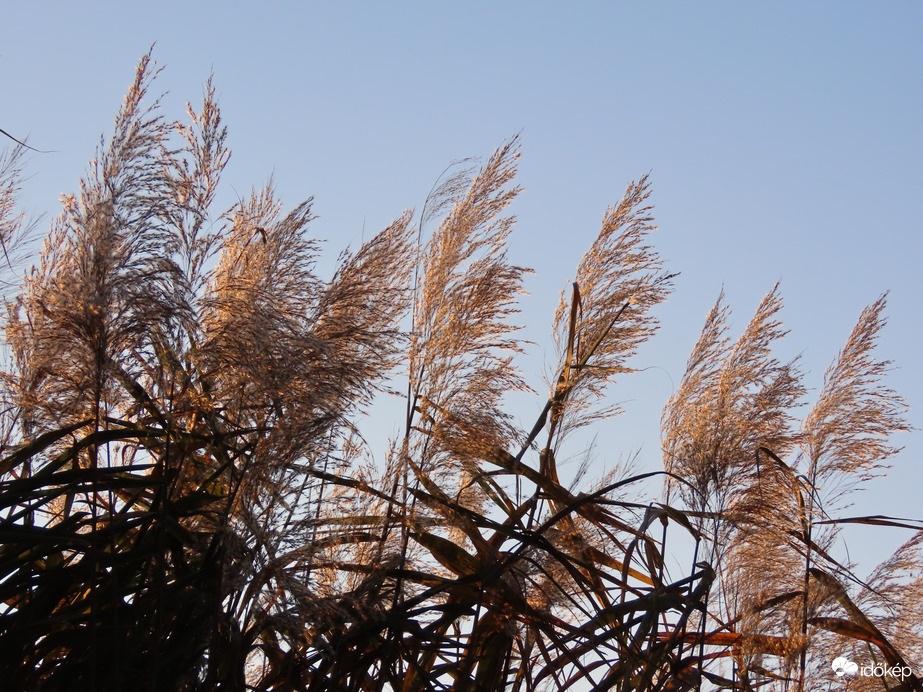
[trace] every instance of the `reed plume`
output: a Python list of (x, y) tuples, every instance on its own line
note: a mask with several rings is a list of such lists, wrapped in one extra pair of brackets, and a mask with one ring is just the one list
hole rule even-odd
[[(515, 364), (525, 345), (516, 322), (525, 269), (508, 257), (519, 139), (504, 142), (479, 168), (450, 168), (416, 214), (407, 210), (363, 245), (342, 253), (330, 278), (319, 275), (311, 198), (288, 209), (269, 183), (225, 211), (214, 209), (230, 150), (211, 79), (184, 123), (165, 121), (149, 92), (157, 72), (149, 54), (142, 59), (109, 138), (48, 232), (45, 246), (7, 304), (8, 361), (0, 375), (0, 667), (15, 690), (524, 690), (584, 688), (678, 692), (706, 687), (740, 690), (822, 687), (828, 647), (868, 644), (895, 665), (920, 654), (919, 534), (863, 584), (834, 556), (839, 526), (851, 522), (920, 529), (919, 521), (831, 516), (896, 450), (889, 436), (907, 429), (902, 400), (880, 381), (889, 366), (871, 353), (883, 321), (884, 297), (868, 308), (826, 378), (818, 402), (799, 428), (793, 412), (805, 395), (797, 362), (780, 363), (771, 350), (783, 335), (778, 287), (771, 290), (738, 340), (729, 339), (723, 293), (711, 311), (678, 390), (664, 409), (664, 470), (614, 470), (593, 481), (560, 482), (556, 458), (571, 453), (569, 433), (612, 416), (606, 389), (633, 370), (631, 358), (658, 327), (654, 310), (672, 291), (672, 279), (648, 239), (654, 228), (648, 176), (628, 186), (622, 201), (609, 209), (554, 316), (558, 362), (532, 428), (519, 429), (504, 400), (508, 391), (532, 391)], [(8, 269), (29, 226), (14, 210), (22, 149), (0, 161), (0, 246)], [(363, 417), (379, 396), (406, 396), (402, 432), (381, 455), (363, 439)], [(667, 531), (685, 536), (698, 552), (679, 576), (670, 574)], [(635, 484), (657, 475), (666, 478), (664, 503), (643, 504)], [(904, 687), (923, 689), (915, 676)]]

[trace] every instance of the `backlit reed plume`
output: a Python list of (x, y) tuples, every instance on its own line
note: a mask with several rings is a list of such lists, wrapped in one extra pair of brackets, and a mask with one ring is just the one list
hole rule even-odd
[(558, 378), (552, 385), (553, 398), (567, 401), (567, 407), (555, 405), (552, 410), (552, 432), (560, 439), (575, 428), (590, 424), (616, 412), (606, 407), (596, 409), (608, 385), (620, 373), (629, 372), (626, 362), (636, 351), (639, 345), (651, 337), (658, 327), (657, 319), (650, 313), (652, 308), (667, 298), (672, 289), (671, 276), (664, 271), (659, 257), (647, 239), (654, 228), (651, 206), (645, 205), (651, 193), (648, 177), (644, 177), (629, 185), (620, 203), (605, 212), (600, 232), (578, 266), (572, 291), (563, 293), (554, 317), (554, 330), (559, 357)]
[(891, 434), (907, 429), (900, 397), (880, 383), (889, 363), (870, 357), (883, 320), (884, 297), (865, 310), (840, 355), (825, 375), (824, 388), (799, 432), (795, 430), (791, 410), (804, 396), (795, 364), (780, 365), (771, 355), (772, 342), (785, 334), (774, 316), (781, 305), (776, 288), (765, 298), (753, 320), (733, 348), (725, 337), (727, 312), (720, 297), (691, 356), (683, 382), (664, 412), (665, 468), (685, 482), (668, 479), (668, 492), (674, 491), (697, 512), (699, 526), (712, 526), (709, 548), (719, 577), (714, 596), (720, 616), (702, 630), (713, 628), (712, 642), (725, 627), (742, 635), (736, 670), (750, 684), (771, 677), (802, 689), (829, 674), (823, 651), (842, 644), (842, 632), (828, 621), (836, 613), (853, 622), (860, 611), (851, 605), (844, 614), (835, 596), (855, 577), (832, 557), (838, 533), (830, 512), (843, 507), (844, 493), (870, 477), (896, 449), (888, 441)]
[(522, 278), (529, 270), (512, 264), (507, 257), (507, 239), (516, 219), (500, 216), (518, 194), (519, 188), (511, 185), (519, 152), (515, 137), (498, 149), (462, 189), (460, 179), (452, 178), (427, 203), (427, 207), (448, 209), (422, 253), (410, 348), (410, 411), (407, 424), (424, 432), (411, 451), (422, 473), (433, 474), (449, 497), (466, 495), (465, 504), (480, 502), (480, 491), (471, 479), (480, 458), (495, 445), (505, 446), (515, 435), (501, 404), (506, 392), (528, 388), (512, 364), (513, 356), (521, 350), (511, 319), (518, 312), (517, 295), (522, 293)]
[[(735, 690), (820, 688), (826, 652), (865, 641), (891, 663), (920, 657), (919, 539), (911, 540), (864, 585), (833, 555), (838, 526), (851, 521), (920, 529), (918, 522), (830, 516), (851, 488), (877, 473), (894, 450), (888, 436), (907, 429), (902, 401), (879, 381), (888, 366), (870, 355), (882, 321), (883, 298), (868, 309), (827, 377), (818, 403), (799, 432), (791, 412), (804, 395), (797, 368), (771, 355), (782, 330), (778, 289), (771, 290), (738, 340), (728, 339), (723, 294), (710, 313), (681, 385), (663, 412), (667, 502), (647, 505), (634, 496), (635, 483), (664, 473), (603, 472), (596, 482), (561, 484), (555, 458), (572, 453), (568, 433), (615, 413), (605, 400), (608, 385), (632, 371), (631, 357), (658, 327), (652, 311), (673, 288), (648, 238), (654, 227), (645, 176), (610, 210), (554, 316), (559, 360), (532, 427), (518, 429), (504, 399), (511, 390), (531, 391), (513, 359), (523, 351), (516, 319), (525, 270), (507, 257), (519, 140), (505, 142), (481, 167), (448, 174), (427, 198), (418, 219), (405, 211), (371, 240), (341, 254), (331, 277), (319, 274), (311, 199), (287, 209), (270, 184), (226, 210), (214, 208), (230, 152), (211, 80), (185, 123), (168, 123), (148, 96), (155, 70), (145, 55), (114, 125), (75, 195), (69, 195), (17, 297), (8, 300), (0, 436), (0, 669), (10, 690), (342, 690), (371, 691), (609, 689), (681, 692), (710, 686)], [(7, 270), (27, 224), (14, 212), (20, 150), (0, 164), (0, 247)], [(380, 396), (402, 396), (402, 430), (383, 455), (363, 439), (363, 417)], [(678, 576), (669, 574), (667, 529), (687, 537), (697, 552)], [(904, 688), (923, 690), (916, 676)]]

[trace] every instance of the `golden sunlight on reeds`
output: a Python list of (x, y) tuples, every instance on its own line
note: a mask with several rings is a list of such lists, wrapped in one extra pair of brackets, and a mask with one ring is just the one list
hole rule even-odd
[[(674, 287), (650, 239), (655, 230), (647, 176), (633, 183), (609, 211), (554, 314), (556, 368), (536, 402), (534, 425), (519, 428), (504, 395), (534, 391), (513, 363), (525, 349), (517, 319), (526, 269), (508, 257), (519, 141), (507, 140), (479, 167), (449, 169), (417, 214), (408, 210), (356, 250), (342, 254), (329, 281), (318, 274), (311, 199), (288, 210), (270, 184), (223, 213), (213, 205), (229, 152), (213, 86), (183, 124), (166, 121), (149, 95), (156, 72), (148, 55), (141, 62), (110, 137), (48, 231), (43, 249), (7, 301), (0, 437), (0, 667), (11, 690), (564, 690), (821, 689), (831, 681), (831, 653), (856, 656), (864, 649), (901, 671), (923, 658), (920, 523), (843, 515), (848, 493), (876, 474), (895, 451), (890, 435), (908, 429), (901, 397), (880, 383), (888, 367), (872, 350), (884, 322), (884, 296), (864, 311), (805, 420), (794, 415), (807, 396), (797, 362), (778, 361), (772, 348), (783, 335), (781, 291), (773, 286), (737, 340), (729, 336), (729, 308), (719, 295), (663, 417), (664, 468), (631, 475), (616, 469), (586, 487), (565, 486), (556, 461), (572, 451), (579, 428), (606, 424), (610, 388), (632, 373), (631, 358), (659, 327), (655, 312)], [(865, 583), (834, 556), (839, 526), (852, 521), (918, 532)], [(0, 238), (8, 267), (28, 230), (15, 208), (22, 148), (3, 159), (0, 180)], [(400, 432), (387, 450), (371, 449), (362, 436), (362, 415), (383, 392), (405, 397)], [(644, 504), (638, 486), (652, 475), (664, 480), (663, 502)], [(678, 575), (667, 569), (673, 548), (695, 553)], [(913, 672), (888, 689), (923, 689)], [(879, 679), (857, 678), (849, 689), (870, 689)]]

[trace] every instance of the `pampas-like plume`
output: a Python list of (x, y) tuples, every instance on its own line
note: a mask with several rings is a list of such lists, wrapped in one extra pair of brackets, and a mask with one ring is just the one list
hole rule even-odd
[(454, 177), (427, 203), (426, 208), (445, 208), (449, 202), (440, 197), (454, 196), (450, 209), (426, 247), (421, 260), (422, 274), (414, 308), (414, 327), (410, 347), (410, 381), (411, 413), (407, 426), (419, 413), (419, 423), (412, 423), (426, 433), (418, 452), (421, 471), (431, 473), (438, 458), (449, 462), (440, 471), (441, 477), (456, 486), (451, 496), (468, 486), (468, 479), (451, 479), (462, 463), (467, 466), (495, 445), (505, 445), (513, 436), (508, 417), (499, 406), (507, 391), (528, 389), (517, 371), (512, 366), (512, 355), (520, 351), (520, 343), (513, 335), (517, 328), (508, 321), (517, 312), (516, 295), (522, 292), (522, 276), (530, 270), (509, 263), (505, 245), (515, 218), (498, 216), (519, 193), (519, 188), (508, 186), (515, 174), (518, 145), (515, 137), (497, 150), (463, 190)]
[[(818, 528), (828, 485), (867, 478), (893, 450), (886, 436), (905, 428), (901, 401), (878, 382), (886, 364), (870, 358), (884, 300), (868, 309), (827, 379), (820, 400), (799, 435), (789, 413), (803, 394), (794, 363), (778, 363), (770, 349), (785, 333), (776, 317), (782, 302), (773, 288), (738, 341), (728, 340), (723, 294), (711, 311), (680, 388), (664, 410), (664, 442), (669, 491), (692, 508), (636, 504), (626, 496), (632, 483), (658, 474), (611, 475), (581, 491), (558, 480), (554, 461), (569, 431), (605, 416), (604, 390), (657, 325), (651, 313), (672, 286), (647, 238), (653, 228), (645, 176), (610, 210), (555, 317), (560, 359), (550, 395), (530, 434), (516, 429), (501, 403), (507, 390), (528, 388), (512, 363), (522, 344), (514, 320), (525, 270), (506, 257), (518, 141), (503, 144), (478, 172), (449, 175), (426, 199), (415, 243), (408, 211), (357, 250), (342, 254), (331, 279), (318, 277), (310, 198), (287, 212), (269, 184), (223, 214), (212, 215), (217, 185), (229, 156), (212, 83), (187, 125), (167, 124), (144, 98), (154, 74), (145, 55), (116, 122), (116, 131), (50, 231), (44, 250), (9, 309), (6, 331), (12, 357), (4, 382), (0, 453), (0, 663), (10, 689), (272, 690), (521, 690), (585, 688), (681, 692), (703, 683), (747, 691), (777, 682), (809, 684), (824, 638), (859, 634), (894, 661), (904, 652), (919, 652), (918, 630), (899, 622), (919, 610), (919, 578), (890, 579), (919, 566), (918, 541), (911, 542), (872, 579), (881, 599), (865, 598), (883, 624), (876, 630), (837, 582), (848, 572), (830, 556), (834, 530)], [(373, 458), (361, 437), (361, 415), (396, 370), (408, 380), (405, 429), (384, 460)], [(666, 527), (672, 524), (712, 550), (678, 581), (667, 570)], [(7, 253), (24, 226), (12, 211), (16, 156), (0, 171), (0, 244)], [(735, 677), (726, 681), (710, 662), (724, 659)], [(782, 460), (802, 445), (801, 464)], [(441, 218), (428, 243), (422, 229)], [(659, 520), (664, 538), (650, 535)]]
[[(774, 470), (768, 457), (760, 464), (761, 449), (779, 450), (783, 455), (797, 440), (790, 411), (804, 394), (795, 362), (781, 363), (770, 353), (774, 343), (786, 334), (776, 316), (783, 305), (776, 285), (763, 299), (741, 336), (733, 344), (727, 336), (728, 311), (722, 291), (708, 315), (701, 335), (690, 356), (682, 383), (665, 407), (663, 417), (664, 468), (670, 473), (665, 482), (668, 501), (673, 492), (698, 513), (694, 521), (707, 537), (709, 559), (719, 577), (709, 612), (718, 615), (715, 622), (735, 622), (742, 632), (783, 637), (788, 655), (797, 654), (798, 646), (783, 618), (759, 611), (758, 628), (748, 615), (766, 599), (784, 592), (777, 581), (767, 596), (766, 583), (772, 575), (784, 582), (789, 574), (797, 585), (799, 560), (786, 551), (768, 549), (786, 542), (787, 530), (799, 527), (789, 479)], [(753, 664), (752, 653), (744, 649), (745, 660)], [(775, 626), (783, 622), (787, 626), (780, 632)], [(698, 626), (707, 626), (704, 617)]]
[(105, 398), (114, 406), (121, 398), (112, 388), (114, 372), (130, 363), (130, 352), (143, 350), (156, 329), (189, 308), (176, 300), (173, 288), (181, 272), (168, 253), (171, 237), (164, 223), (167, 183), (164, 173), (164, 143), (171, 129), (156, 112), (156, 104), (146, 109), (142, 104), (153, 77), (148, 56), (144, 56), (115, 124), (115, 135), (103, 148), (82, 183), (79, 197), (65, 196), (64, 210), (45, 243), (39, 266), (27, 278), (24, 292), (13, 306), (7, 334), (22, 375), (19, 385), (22, 409), (39, 430), (91, 414)]
[(863, 311), (846, 344), (836, 360), (826, 371), (822, 393), (804, 422), (804, 435), (807, 460), (806, 474), (816, 488), (823, 488), (828, 511), (832, 510), (848, 490), (880, 473), (885, 466), (885, 460), (900, 450), (888, 442), (892, 434), (910, 429), (904, 417), (907, 407), (902, 398), (880, 381), (889, 368), (890, 362), (876, 360), (872, 354), (880, 329), (886, 324), (883, 315), (887, 297), (883, 295)]
[[(864, 310), (843, 351), (827, 372), (821, 395), (797, 433), (790, 412), (804, 394), (795, 363), (779, 364), (771, 355), (772, 342), (785, 334), (775, 316), (781, 304), (775, 287), (761, 304), (753, 320), (732, 348), (726, 336), (727, 311), (720, 296), (689, 361), (684, 381), (664, 411), (664, 467), (685, 482), (667, 481), (668, 492), (675, 488), (686, 503), (700, 512), (699, 524), (712, 523), (712, 558), (719, 574), (716, 605), (724, 612), (717, 622), (734, 623), (736, 631), (781, 638), (787, 642), (787, 654), (777, 660), (776, 673), (804, 687), (828, 675), (829, 660), (817, 661), (811, 654), (844, 643), (818, 624), (833, 612), (829, 589), (812, 577), (820, 568), (848, 576), (848, 569), (830, 556), (837, 537), (837, 523), (828, 521), (831, 511), (842, 506), (844, 494), (882, 468), (883, 460), (897, 451), (887, 440), (893, 433), (906, 430), (903, 401), (880, 381), (889, 363), (872, 358), (871, 351), (883, 322), (884, 296)], [(765, 671), (760, 652), (741, 649), (739, 665)], [(786, 463), (782, 458), (800, 451), (802, 455)]]
[(195, 295), (202, 289), (206, 263), (211, 257), (218, 239), (218, 233), (204, 231), (217, 190), (220, 177), (230, 158), (230, 153), (226, 146), (227, 130), (222, 123), (212, 80), (208, 78), (200, 112), (197, 112), (187, 103), (188, 124), (177, 123), (176, 127), (185, 144), (171, 155), (166, 173), (168, 186), (172, 198), (166, 214), (174, 233), (174, 244), (184, 270), (189, 292)]
[(726, 336), (728, 310), (723, 303), (723, 291), (708, 316), (705, 326), (688, 362), (686, 372), (678, 390), (665, 406), (663, 417), (664, 463), (666, 470), (688, 481), (688, 485), (667, 480), (667, 492), (675, 488), (689, 505), (699, 510), (723, 511), (758, 479), (756, 457), (761, 446), (785, 454), (798, 438), (793, 431), (790, 410), (801, 398), (804, 391), (795, 362), (781, 363), (771, 356), (772, 343), (786, 334), (776, 316), (782, 305), (777, 285), (765, 296), (744, 332), (732, 347)]
[(651, 308), (664, 301), (672, 290), (671, 275), (664, 272), (659, 256), (647, 242), (648, 236), (655, 228), (651, 214), (652, 206), (644, 206), (650, 194), (649, 178), (645, 176), (629, 185), (620, 203), (605, 213), (600, 232), (578, 267), (573, 295), (570, 300), (563, 294), (554, 318), (554, 331), (559, 353), (558, 377), (552, 388), (552, 398), (567, 405), (556, 404), (552, 407), (550, 436), (562, 441), (568, 432), (614, 413), (611, 409), (593, 410), (607, 386), (617, 374), (631, 371), (624, 365), (638, 346), (653, 335), (658, 325), (656, 318), (650, 314)]
[(923, 532), (917, 532), (874, 570), (868, 580), (869, 588), (863, 590), (857, 601), (862, 610), (874, 616), (877, 627), (904, 656), (910, 662), (923, 661)]
[(24, 235), (28, 228), (24, 214), (16, 214), (16, 197), (21, 181), (21, 168), (24, 149), (18, 146), (13, 152), (0, 155), (0, 250), (2, 254), (0, 260), (7, 270), (12, 270), (14, 265), (16, 251), (24, 239)]

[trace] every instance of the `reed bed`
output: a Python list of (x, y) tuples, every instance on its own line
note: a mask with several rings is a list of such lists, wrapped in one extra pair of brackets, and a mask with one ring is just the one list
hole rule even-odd
[[(771, 352), (783, 331), (779, 287), (772, 288), (739, 339), (729, 339), (723, 295), (711, 311), (678, 390), (664, 408), (664, 467), (631, 476), (612, 474), (582, 488), (562, 485), (557, 468), (580, 427), (605, 424), (609, 387), (632, 372), (631, 357), (658, 328), (655, 312), (673, 286), (651, 242), (650, 181), (641, 177), (609, 211), (554, 314), (557, 363), (531, 429), (518, 429), (503, 400), (511, 390), (532, 391), (512, 364), (523, 345), (515, 317), (526, 270), (507, 257), (519, 141), (506, 141), (478, 169), (451, 169), (429, 195), (420, 214), (408, 210), (357, 250), (342, 254), (332, 280), (317, 276), (310, 199), (287, 211), (270, 186), (220, 214), (212, 207), (229, 152), (213, 86), (183, 124), (166, 121), (148, 94), (157, 72), (144, 56), (107, 142), (49, 230), (44, 248), (8, 298), (0, 432), (0, 663), (8, 690), (559, 690), (828, 689), (833, 655), (866, 657), (902, 670), (923, 659), (920, 523), (883, 517), (843, 517), (847, 493), (876, 475), (895, 450), (889, 436), (908, 429), (903, 401), (880, 382), (889, 365), (872, 352), (884, 319), (884, 296), (864, 311), (808, 416), (801, 422), (791, 412), (806, 399), (797, 362), (780, 363)], [(853, 521), (915, 531), (912, 538), (865, 583), (833, 557), (839, 526)], [(406, 398), (403, 432), (383, 454), (363, 443), (360, 419), (374, 397), (386, 391)], [(4, 159), (0, 179), (0, 238), (9, 268), (25, 227), (15, 208), (22, 149)], [(902, 677), (847, 678), (850, 688), (923, 689), (914, 669)], [(695, 556), (682, 575), (668, 574), (667, 548), (694, 545)], [(653, 475), (664, 479), (663, 502), (643, 503), (637, 484)]]

